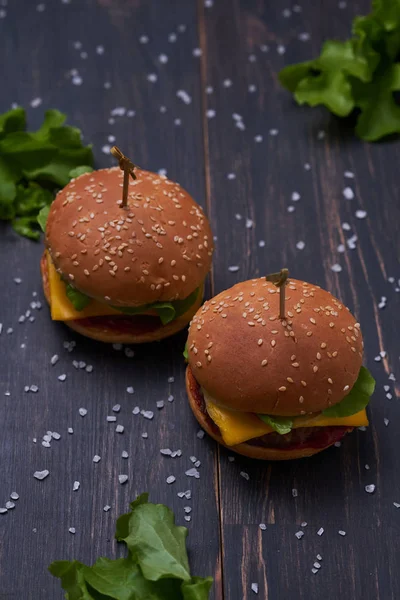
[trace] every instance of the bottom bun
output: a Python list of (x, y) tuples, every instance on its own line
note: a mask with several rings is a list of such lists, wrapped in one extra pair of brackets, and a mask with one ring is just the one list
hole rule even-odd
[[(184, 328), (190, 321), (201, 305), (203, 298), (203, 293), (199, 293), (197, 300), (186, 313), (166, 325), (161, 324), (159, 317), (150, 315), (120, 316), (107, 316), (93, 317), (69, 321), (63, 321), (67, 326), (80, 334), (95, 340), (110, 343), (136, 344), (157, 341), (173, 335)], [(40, 263), (44, 293), (47, 301), (50, 305), (50, 291), (47, 260), (44, 253)]]
[[(195, 416), (201, 426), (206, 432), (210, 436), (220, 444), (237, 453), (252, 458), (264, 460), (290, 460), (308, 457), (312, 456), (328, 448), (341, 439), (347, 432), (352, 431), (353, 427), (335, 427), (337, 434), (329, 443), (320, 447), (311, 446), (309, 448), (304, 441), (299, 448), (290, 448), (286, 449), (270, 447), (263, 445), (257, 445), (257, 438), (251, 440), (251, 443), (243, 443), (233, 446), (227, 446), (224, 442), (219, 429), (207, 413), (203, 395), (200, 386), (194, 376), (189, 365), (186, 370), (186, 387), (190, 405)], [(269, 436), (263, 436), (264, 439)]]

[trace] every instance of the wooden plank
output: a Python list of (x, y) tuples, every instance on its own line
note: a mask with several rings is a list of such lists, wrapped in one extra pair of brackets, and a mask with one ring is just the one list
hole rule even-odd
[[(62, 598), (59, 583), (46, 572), (47, 565), (55, 559), (78, 559), (89, 563), (102, 554), (113, 558), (121, 553), (113, 540), (115, 521), (138, 493), (149, 490), (151, 500), (164, 503), (174, 509), (178, 522), (189, 527), (188, 543), (193, 574), (215, 576), (214, 598), (221, 598), (217, 504), (215, 444), (197, 437), (198, 427), (185, 398), (183, 352), (185, 333), (163, 343), (135, 348), (135, 357), (129, 358), (122, 351), (78, 337), (61, 324), (52, 324), (46, 305), (40, 310), (31, 309), (36, 321), (17, 323), (34, 299), (43, 302), (39, 269), (41, 246), (19, 238), (1, 223), (0, 297), (2, 332), (0, 339), (0, 474), (2, 507), (13, 490), (21, 495), (14, 510), (0, 517), (0, 597), (10, 599)], [(179, 180), (202, 205), (205, 198), (200, 95), (199, 59), (191, 53), (198, 44), (196, 4), (180, 0), (170, 7), (161, 2), (91, 0), (87, 3), (46, 3), (44, 12), (18, 1), (7, 9), (7, 17), (0, 24), (0, 49), (13, 59), (3, 63), (2, 112), (14, 101), (28, 107), (31, 99), (42, 98), (42, 107), (28, 111), (31, 123), (40, 124), (43, 108), (55, 107), (68, 113), (71, 123), (83, 128), (86, 140), (93, 141), (98, 166), (112, 165), (113, 160), (100, 151), (112, 133), (122, 150), (140, 165), (151, 170), (166, 169), (170, 178)], [(184, 474), (192, 466), (191, 455), (201, 460), (200, 481)], [(47, 431), (57, 431), (62, 437), (46, 449), (40, 444)], [(135, 406), (155, 412), (153, 421), (131, 414)], [(160, 448), (182, 449), (182, 457), (173, 459), (160, 455)], [(107, 415), (114, 415), (125, 428), (123, 435), (115, 432), (116, 424), (106, 422)], [(135, 117), (111, 115), (118, 106), (137, 113)], [(48, 469), (51, 475), (44, 481), (34, 480), (34, 471)], [(177, 491), (192, 490), (192, 500), (177, 498)], [(184, 506), (192, 507), (190, 524), (185, 522)], [(38, 385), (38, 393), (24, 393), (24, 386)], [(92, 374), (78, 367), (80, 361), (93, 366)], [(62, 342), (76, 341), (76, 346), (70, 354)], [(118, 484), (118, 474), (130, 475), (126, 485)], [(175, 474), (176, 483), (167, 486), (166, 477)], [(57, 353), (60, 360), (52, 367), (49, 359)], [(155, 408), (158, 400), (166, 402), (163, 410)], [(91, 462), (96, 453), (102, 458), (98, 465)], [(80, 481), (80, 490), (73, 491), (74, 481)], [(112, 412), (115, 404), (121, 404), (120, 413)], [(124, 449), (129, 453), (129, 459), (120, 458)], [(87, 409), (87, 416), (80, 416), (79, 408)], [(67, 374), (65, 383), (58, 380), (60, 374)], [(23, 279), (19, 286), (12, 281), (15, 277)], [(69, 533), (69, 527), (76, 527), (75, 535)], [(168, 63), (159, 59), (165, 53)], [(135, 394), (126, 393), (131, 385)], [(7, 335), (9, 326), (15, 331)]]
[[(318, 283), (339, 296), (358, 315), (364, 332), (366, 361), (377, 381), (377, 390), (369, 412), (372, 426), (365, 432), (357, 431), (343, 441), (341, 448), (333, 448), (315, 458), (286, 464), (254, 462), (237, 456), (232, 464), (228, 459), (232, 453), (221, 448), (219, 473), (222, 513), (224, 589), (226, 598), (252, 599), (251, 582), (259, 585), (259, 597), (271, 600), (338, 598), (390, 599), (400, 598), (400, 586), (396, 550), (400, 524), (394, 502), (399, 502), (400, 458), (396, 446), (396, 426), (400, 413), (399, 405), (385, 398), (384, 384), (394, 396), (394, 382), (387, 377), (397, 368), (397, 341), (393, 330), (400, 299), (388, 277), (398, 277), (399, 233), (399, 205), (397, 195), (398, 143), (363, 144), (323, 110), (297, 107), (276, 80), (278, 71), (286, 64), (315, 57), (324, 38), (346, 37), (353, 15), (369, 12), (367, 0), (340, 10), (335, 0), (317, 4), (308, 0), (301, 3), (301, 12), (290, 11), (285, 19), (282, 4), (251, 0), (219, 1), (209, 8), (200, 3), (200, 22), (204, 27), (205, 82), (214, 89), (206, 97), (206, 110), (217, 113), (207, 123), (212, 220), (218, 240), (214, 273), (215, 293), (238, 281), (287, 267), (295, 277)], [(318, 554), (322, 556), (320, 573), (313, 574), (311, 570)], [(346, 200), (341, 191), (348, 186), (354, 190), (354, 200)], [(356, 234), (355, 250), (350, 250), (345, 242)], [(376, 484), (375, 495), (366, 494), (364, 486)], [(381, 296), (387, 296), (387, 309), (378, 309)], [(310, 33), (311, 41), (303, 42), (298, 39), (300, 33)], [(356, 210), (366, 210), (367, 218), (357, 219)], [(302, 528), (306, 535), (299, 541), (294, 534)], [(380, 351), (387, 353), (380, 362), (373, 362)], [(345, 179), (344, 171), (353, 171), (355, 179)], [(337, 263), (343, 268), (338, 274), (330, 268)], [(239, 272), (229, 272), (228, 266), (240, 266)], [(297, 202), (291, 199), (295, 191), (302, 197)], [(340, 244), (346, 245), (344, 254), (337, 250)], [(259, 523), (266, 523), (266, 531), (259, 529)], [(248, 472), (249, 481), (239, 475)], [(350, 232), (341, 224), (349, 222)], [(295, 245), (305, 242), (302, 251)], [(325, 533), (316, 535), (321, 526)]]

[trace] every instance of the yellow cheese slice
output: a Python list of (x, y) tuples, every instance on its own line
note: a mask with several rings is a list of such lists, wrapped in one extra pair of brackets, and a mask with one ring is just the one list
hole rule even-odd
[[(208, 414), (219, 428), (225, 444), (231, 446), (242, 443), (250, 439), (270, 433), (274, 430), (253, 413), (243, 413), (218, 406), (204, 389), (203, 390)], [(351, 416), (342, 418), (331, 418), (323, 416), (322, 414), (315, 417), (311, 416), (302, 416), (297, 418), (293, 417), (293, 429), (303, 427), (340, 426), (350, 426), (355, 427), (368, 425), (368, 420), (365, 409)]]
[(98, 316), (105, 316), (117, 314), (122, 314), (106, 304), (101, 303), (93, 299), (88, 306), (81, 311), (76, 310), (66, 295), (66, 286), (54, 266), (49, 253), (47, 253), (48, 269), (50, 292), (51, 316), (53, 320), (60, 321), (67, 321)]

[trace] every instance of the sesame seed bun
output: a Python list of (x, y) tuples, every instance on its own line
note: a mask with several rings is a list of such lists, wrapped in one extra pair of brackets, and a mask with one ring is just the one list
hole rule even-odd
[[(262, 446), (257, 444), (257, 439), (252, 443), (245, 442), (234, 446), (228, 446), (225, 444), (217, 426), (212, 421), (205, 409), (204, 400), (202, 397), (199, 384), (196, 381), (189, 365), (186, 370), (186, 387), (190, 406), (195, 417), (204, 431), (217, 442), (233, 452), (255, 459), (266, 460), (292, 460), (302, 458), (310, 457), (330, 447), (343, 436), (345, 432), (341, 431), (341, 435), (333, 439), (325, 445), (315, 447), (304, 445), (298, 448), (286, 449)], [(349, 432), (353, 428), (347, 428)]]
[[(174, 334), (186, 327), (202, 303), (204, 293), (199, 293), (196, 301), (187, 312), (166, 325), (162, 325), (159, 318), (154, 316), (144, 315), (113, 317), (96, 317), (64, 322), (69, 327), (80, 334), (95, 340), (108, 343), (116, 343), (131, 344), (146, 343), (161, 340)], [(48, 262), (44, 252), (40, 263), (44, 293), (47, 301), (50, 305), (50, 290), (48, 274)]]
[(185, 190), (175, 183), (162, 176), (139, 169), (135, 170), (136, 180), (129, 180), (128, 208), (121, 207), (123, 174), (118, 166), (85, 174), (73, 180), (58, 194), (51, 207), (46, 229), (46, 244), (56, 268), (64, 278), (80, 291), (93, 298), (112, 305), (133, 307), (160, 301), (170, 301), (187, 298), (202, 283), (211, 266), (213, 247), (213, 239), (208, 221), (202, 210)]
[(341, 401), (354, 385), (362, 363), (363, 342), (359, 325), (346, 307), (328, 292), (315, 285), (292, 279), (288, 280), (286, 288), (286, 320), (279, 319), (279, 290), (275, 285), (262, 278), (239, 283), (208, 301), (198, 311), (191, 322), (188, 339), (188, 360), (196, 380), (218, 403), (234, 410), (284, 416), (292, 416), (318, 412)]

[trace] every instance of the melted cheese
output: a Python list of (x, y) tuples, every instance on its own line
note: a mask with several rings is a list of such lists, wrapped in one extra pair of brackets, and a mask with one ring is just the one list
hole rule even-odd
[(47, 253), (49, 283), (50, 289), (50, 294), (51, 316), (53, 320), (60, 321), (67, 321), (99, 316), (105, 316), (117, 314), (122, 314), (107, 305), (93, 299), (88, 306), (81, 311), (76, 310), (66, 295), (66, 286), (57, 272), (50, 257), (49, 253)]
[[(270, 426), (265, 423), (254, 413), (244, 413), (227, 409), (217, 405), (211, 396), (203, 389), (208, 414), (219, 428), (225, 444), (229, 446), (233, 446), (244, 442), (250, 439), (270, 433), (274, 431)], [(356, 427), (368, 425), (368, 420), (365, 409), (349, 417), (339, 418), (330, 418), (323, 415), (294, 417), (293, 420), (293, 429), (303, 427), (340, 426), (349, 426)]]

